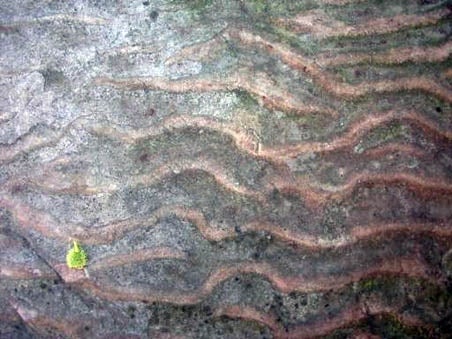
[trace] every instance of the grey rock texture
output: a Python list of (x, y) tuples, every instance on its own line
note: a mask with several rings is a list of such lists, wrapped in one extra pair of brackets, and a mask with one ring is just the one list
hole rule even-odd
[[(272, 1), (261, 0), (5, 1), (0, 1), (0, 306), (0, 338), (358, 338), (449, 337), (452, 333), (452, 120), (451, 5), (446, 1), (385, 0), (379, 1), (340, 0)], [(77, 240), (90, 256), (86, 270), (69, 270), (64, 259), (72, 241)]]

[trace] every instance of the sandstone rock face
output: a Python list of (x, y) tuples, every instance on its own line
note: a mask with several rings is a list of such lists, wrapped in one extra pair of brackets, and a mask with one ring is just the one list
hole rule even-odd
[[(0, 1), (0, 338), (165, 338), (448, 337), (452, 323), (452, 122), (451, 5), (446, 1), (384, 0), (328, 0), (280, 1), (252, 0), (50, 1)], [(68, 269), (64, 257), (75, 239), (90, 257), (86, 270)]]

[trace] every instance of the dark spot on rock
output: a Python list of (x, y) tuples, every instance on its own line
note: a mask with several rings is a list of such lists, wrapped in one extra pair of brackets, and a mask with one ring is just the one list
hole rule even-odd
[(419, 1), (420, 5), (427, 5), (434, 4), (436, 1), (435, 0), (431, 1), (433, 0), (421, 0)]
[(203, 311), (207, 316), (211, 316), (213, 314), (212, 310), (210, 306), (206, 305), (207, 306), (204, 306), (202, 310), (203, 310)]
[(11, 187), (11, 192), (12, 194), (16, 194), (21, 192), (24, 191), (24, 186), (20, 184), (16, 184)]
[(363, 74), (363, 72), (359, 69), (355, 69), (354, 73), (355, 77), (361, 77)]
[(136, 307), (132, 305), (129, 305), (127, 309), (127, 312), (130, 318), (133, 319), (135, 318), (135, 315)]
[(148, 162), (149, 158), (149, 154), (145, 153), (141, 155), (140, 154), (139, 160), (142, 162)]
[(295, 292), (290, 292), (288, 295), (289, 298), (293, 299), (297, 298), (297, 293)]
[(156, 112), (154, 108), (150, 108), (145, 112), (145, 116), (148, 117), (154, 116)]
[(0, 34), (5, 34), (18, 33), (19, 31), (19, 29), (15, 27), (11, 27), (5, 26), (0, 25)]
[(328, 302), (327, 304), (324, 305), (325, 308), (328, 308), (329, 306)]
[(154, 21), (158, 18), (159, 14), (157, 11), (153, 10), (149, 15), (149, 17), (152, 18), (150, 19)]
[(276, 188), (275, 188), (271, 191), (270, 195), (270, 199), (276, 202), (279, 202), (281, 199), (281, 195), (280, 191)]
[(302, 306), (306, 306), (307, 304), (307, 295), (303, 294), (300, 300), (300, 303)]
[(40, 284), (40, 288), (42, 289), (46, 289), (47, 288), (47, 284), (45, 282), (41, 282)]
[(150, 2), (148, 1), (144, 1), (142, 4), (145, 6), (149, 6)]
[(44, 87), (47, 88), (52, 86), (62, 84), (65, 79), (63, 72), (57, 70), (51, 69), (47, 69), (41, 72), (44, 78)]
[(90, 327), (89, 326), (85, 326), (84, 329), (85, 331), (89, 331), (90, 329)]
[(438, 106), (435, 108), (436, 112), (441, 113), (442, 111), (441, 107)]

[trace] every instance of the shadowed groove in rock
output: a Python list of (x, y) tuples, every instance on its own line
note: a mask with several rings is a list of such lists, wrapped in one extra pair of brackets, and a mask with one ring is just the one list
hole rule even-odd
[(409, 28), (430, 25), (437, 23), (441, 19), (446, 18), (450, 15), (450, 11), (447, 7), (422, 15), (400, 15), (389, 18), (380, 18), (361, 24), (354, 26), (348, 26), (345, 24), (328, 17), (325, 13), (315, 10), (308, 14), (301, 15), (293, 19), (285, 20), (281, 20), (281, 24), (287, 24), (292, 25), (292, 30), (298, 33), (302, 32), (307, 33), (311, 33), (318, 38), (333, 37), (349, 36), (353, 37), (380, 34), (386, 34)]

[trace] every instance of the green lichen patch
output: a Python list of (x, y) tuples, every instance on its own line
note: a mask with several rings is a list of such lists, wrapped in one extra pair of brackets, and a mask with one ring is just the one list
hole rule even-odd
[(73, 247), (69, 250), (66, 256), (66, 262), (68, 267), (72, 269), (84, 269), (87, 264), (88, 258), (86, 253), (82, 247), (80, 247), (76, 240), (73, 243)]

